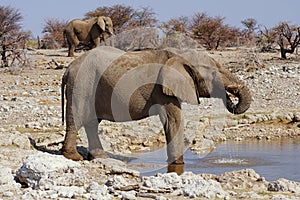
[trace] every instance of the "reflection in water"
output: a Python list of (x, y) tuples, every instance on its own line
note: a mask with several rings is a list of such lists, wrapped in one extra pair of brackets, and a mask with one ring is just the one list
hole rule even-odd
[(217, 146), (216, 150), (208, 154), (202, 155), (197, 155), (189, 150), (185, 151), (184, 158), (185, 166), (166, 166), (166, 150), (162, 149), (152, 152), (139, 154), (138, 158), (128, 163), (133, 168), (140, 171), (142, 175), (153, 175), (157, 173), (163, 173), (170, 171), (180, 172), (184, 170), (194, 172), (195, 174), (204, 173), (209, 173), (219, 175), (225, 172), (230, 171), (239, 170), (247, 168), (253, 168), (258, 173), (269, 181), (273, 181), (279, 178), (284, 178), (300, 182), (300, 139), (291, 139), (267, 141), (228, 141), (218, 145)]
[(169, 164), (167, 170), (168, 173), (172, 172), (176, 172), (179, 176), (180, 175), (184, 172), (184, 164)]

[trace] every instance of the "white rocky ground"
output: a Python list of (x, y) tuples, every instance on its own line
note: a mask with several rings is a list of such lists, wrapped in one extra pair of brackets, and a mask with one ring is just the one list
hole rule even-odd
[[(112, 159), (98, 159), (91, 161), (74, 162), (66, 159), (59, 154), (65, 132), (61, 122), (60, 93), (60, 83), (62, 75), (65, 69), (57, 69), (52, 59), (62, 65), (66, 66), (74, 59), (65, 57), (67, 52), (63, 50), (50, 51), (40, 50), (29, 52), (32, 62), (30, 66), (20, 71), (16, 69), (8, 71), (2, 70), (0, 74), (0, 137), (0, 198), (5, 199), (154, 199), (180, 199), (185, 198), (256, 199), (300, 199), (300, 184), (291, 180), (280, 179), (271, 183), (251, 169), (224, 173), (220, 176), (187, 172), (180, 176), (176, 174), (161, 174), (149, 177), (139, 177), (139, 172), (127, 168), (125, 163)], [(300, 137), (300, 71), (299, 56), (293, 56), (288, 60), (279, 60), (276, 54), (256, 53), (248, 49), (238, 49), (210, 53), (214, 58), (246, 82), (253, 94), (253, 102), (250, 109), (244, 115), (234, 116), (223, 109), (215, 108), (220, 102), (213, 99), (203, 99), (201, 105), (197, 106), (184, 105), (185, 125), (186, 140), (192, 150), (199, 153), (213, 149), (217, 142), (230, 139), (241, 140), (252, 139), (273, 140), (285, 137)], [(162, 128), (157, 117), (152, 117), (144, 120), (127, 123), (112, 123), (105, 121), (101, 123), (101, 138), (104, 142), (106, 150), (115, 154), (123, 154), (150, 150), (164, 145), (165, 141)], [(82, 131), (79, 135), (78, 144), (80, 151), (86, 155), (87, 142)]]

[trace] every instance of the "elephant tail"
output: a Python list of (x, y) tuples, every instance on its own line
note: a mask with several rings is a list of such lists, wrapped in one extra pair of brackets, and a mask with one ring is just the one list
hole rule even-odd
[(64, 95), (65, 93), (65, 87), (67, 79), (67, 76), (64, 75), (62, 79), (61, 88), (61, 107), (62, 111), (61, 109), (62, 113), (62, 125), (64, 125), (65, 117), (64, 101), (65, 99)]

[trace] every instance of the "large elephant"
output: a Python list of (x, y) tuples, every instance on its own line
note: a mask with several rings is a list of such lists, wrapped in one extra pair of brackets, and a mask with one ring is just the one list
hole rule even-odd
[(66, 26), (64, 33), (68, 43), (69, 48), (68, 53), (68, 57), (73, 57), (76, 46), (80, 43), (84, 43), (89, 44), (91, 48), (94, 48), (100, 44), (101, 40), (105, 40), (108, 37), (113, 34), (113, 25), (112, 21), (110, 17), (100, 16), (98, 17), (97, 17), (85, 20), (75, 19), (69, 22)]
[[(67, 100), (66, 109), (66, 134), (62, 150), (63, 156), (75, 160), (81, 160), (82, 156), (76, 151), (76, 140), (78, 128), (84, 127), (87, 134), (91, 157), (102, 157), (106, 155), (98, 137), (98, 125), (102, 120), (106, 120), (122, 122), (141, 119), (153, 115), (159, 115), (164, 128), (167, 144), (168, 163), (175, 164), (182, 164), (184, 147), (183, 122), (181, 110), (181, 102), (199, 104), (199, 97), (211, 97), (222, 98), (228, 111), (235, 114), (243, 113), (249, 108), (251, 101), (251, 95), (248, 89), (238, 78), (222, 67), (213, 59), (202, 51), (192, 50), (185, 52), (178, 52), (172, 49), (135, 51), (126, 53), (113, 47), (101, 46), (86, 53), (72, 62), (62, 78), (62, 96), (65, 87), (65, 92)], [(235, 104), (231, 99), (232, 94), (239, 99)]]

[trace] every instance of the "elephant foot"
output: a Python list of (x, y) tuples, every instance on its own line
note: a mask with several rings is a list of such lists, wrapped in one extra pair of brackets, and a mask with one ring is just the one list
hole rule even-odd
[(109, 157), (105, 152), (104, 150), (100, 149), (94, 149), (90, 151), (88, 157), (89, 160), (92, 160), (96, 158), (109, 158)]
[(70, 151), (62, 150), (62, 152), (63, 156), (74, 161), (78, 161), (83, 160), (83, 157), (76, 151)]

